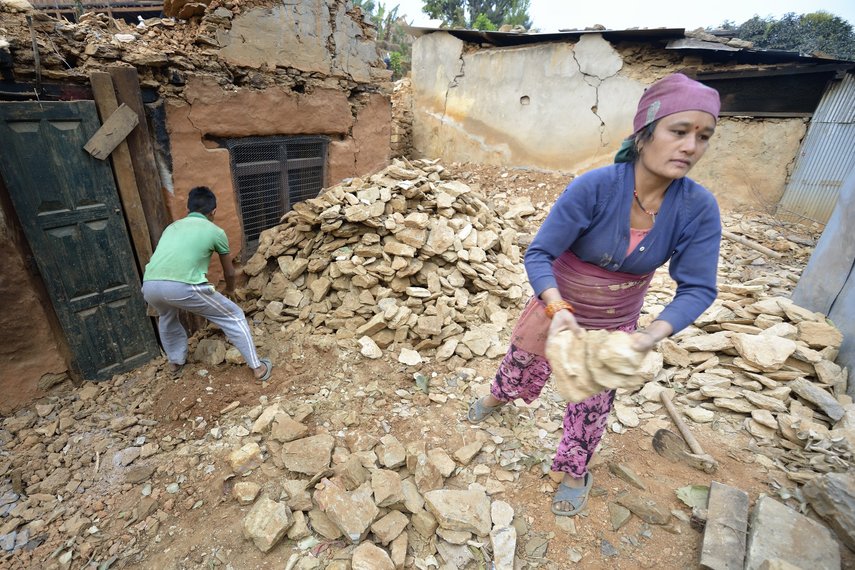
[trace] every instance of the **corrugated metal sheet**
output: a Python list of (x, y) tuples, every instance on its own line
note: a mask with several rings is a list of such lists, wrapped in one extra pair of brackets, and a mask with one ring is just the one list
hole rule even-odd
[(855, 75), (847, 73), (842, 80), (830, 86), (814, 114), (799, 152), (794, 169), (778, 207), (778, 215), (784, 218), (807, 219), (825, 224), (830, 217), (838, 198), (843, 180), (855, 166)]

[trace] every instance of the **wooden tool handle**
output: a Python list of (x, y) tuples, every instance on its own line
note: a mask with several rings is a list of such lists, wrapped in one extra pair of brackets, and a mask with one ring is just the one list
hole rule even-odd
[(669, 414), (693, 453), (699, 455), (704, 455), (704, 452), (700, 445), (683, 420), (679, 416), (672, 403), (667, 393), (663, 390), (660, 394), (660, 398), (667, 410)]

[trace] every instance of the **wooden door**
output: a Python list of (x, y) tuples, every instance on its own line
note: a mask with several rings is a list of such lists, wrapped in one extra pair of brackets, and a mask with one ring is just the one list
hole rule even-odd
[(73, 355), (72, 367), (88, 380), (103, 380), (138, 366), (160, 354), (151, 320), (146, 315), (134, 259), (109, 162), (94, 159), (82, 148), (100, 126), (94, 101), (71, 102), (0, 102), (0, 171)]

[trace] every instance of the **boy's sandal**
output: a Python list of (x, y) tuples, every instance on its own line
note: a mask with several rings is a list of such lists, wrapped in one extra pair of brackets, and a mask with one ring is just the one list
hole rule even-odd
[[(562, 482), (554, 495), (551, 509), (554, 514), (560, 516), (574, 516), (583, 510), (586, 506), (593, 479), (591, 473), (586, 473), (584, 486), (577, 488), (569, 487)], [(556, 508), (556, 504), (562, 502), (566, 502), (572, 505), (571, 510), (561, 510)]]
[(467, 418), (470, 423), (480, 423), (492, 414), (498, 411), (503, 405), (489, 406), (485, 405), (483, 402), (486, 396), (473, 401), (469, 408)]
[(273, 366), (271, 360), (268, 358), (261, 358), (260, 362), (265, 365), (266, 369), (265, 373), (260, 377), (256, 377), (256, 382), (261, 383), (266, 381), (270, 378)]
[(184, 370), (185, 364), (169, 363), (168, 368), (169, 373), (172, 378), (177, 379), (182, 375)]

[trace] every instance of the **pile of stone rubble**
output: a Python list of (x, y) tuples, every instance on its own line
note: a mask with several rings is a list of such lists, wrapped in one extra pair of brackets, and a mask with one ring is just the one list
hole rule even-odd
[(823, 315), (806, 310), (784, 297), (761, 297), (766, 287), (761, 284), (721, 286), (723, 296), (734, 300), (719, 300), (689, 328), (672, 338), (661, 342), (659, 347), (665, 366), (657, 379), (681, 392), (677, 400), (685, 405), (684, 414), (695, 422), (710, 422), (726, 411), (746, 416), (742, 426), (753, 436), (752, 451), (761, 455), (760, 461), (783, 470), (792, 480), (803, 483), (820, 473), (844, 471), (850, 468), (855, 448), (855, 408), (846, 394), (847, 370), (833, 363), (843, 336)]
[(338, 339), (358, 338), (364, 355), (377, 359), (388, 346), (402, 347), (401, 362), (419, 364), (422, 352), (429, 351), (439, 360), (457, 356), (466, 361), (474, 356), (496, 357), (505, 350), (498, 336), (509, 320), (509, 311), (519, 307), (531, 293), (522, 267), (518, 231), (536, 210), (525, 197), (498, 207), (460, 181), (443, 179), (444, 168), (432, 161), (412, 161), (398, 161), (374, 176), (352, 179), (329, 189), (317, 198), (297, 203), (283, 219), (283, 223), (262, 233), (257, 253), (245, 264), (244, 272), (251, 276), (245, 291), (268, 320), (299, 326), (309, 322), (317, 334), (334, 333)]

